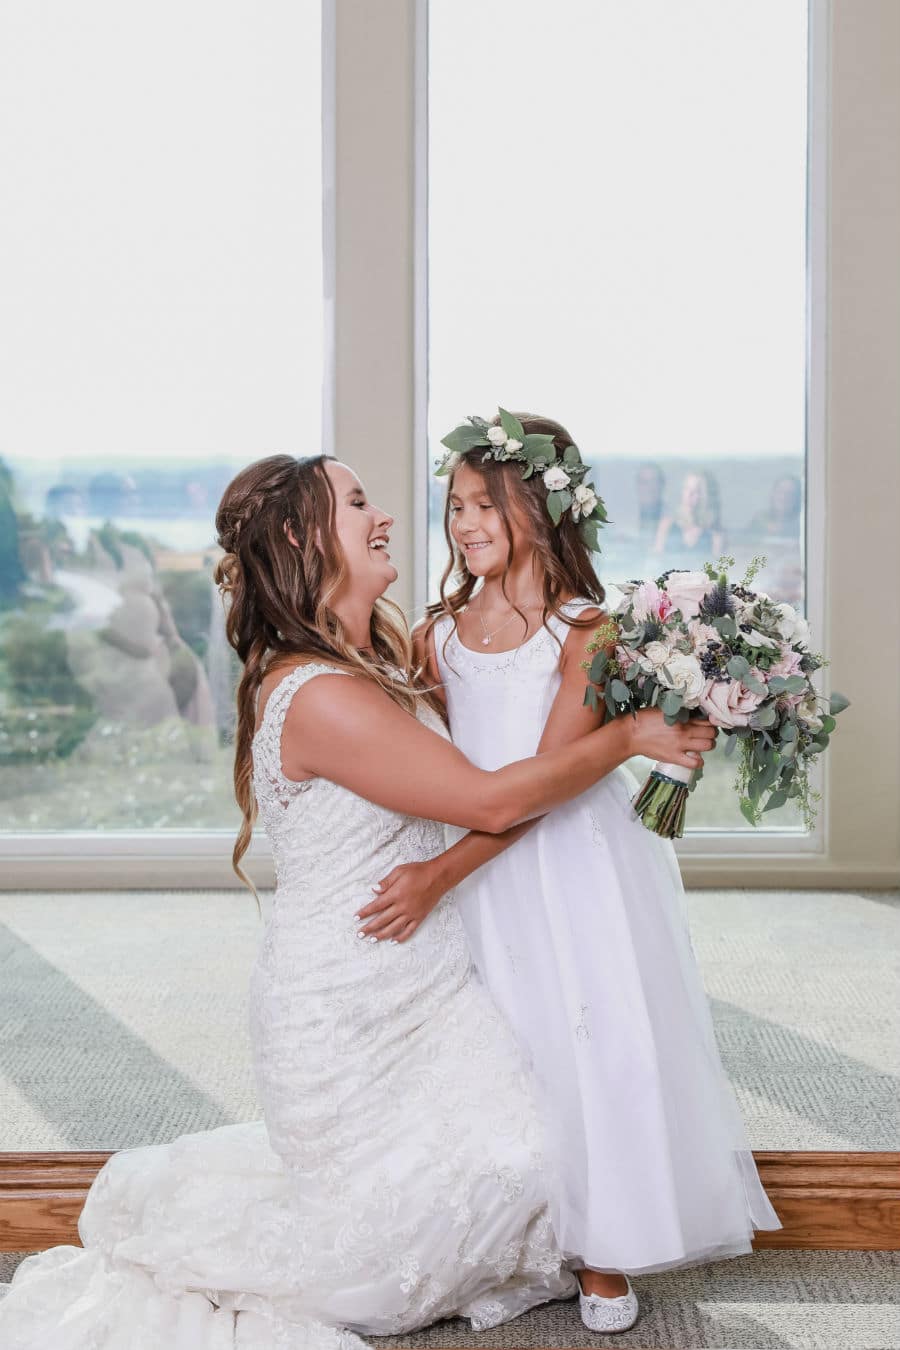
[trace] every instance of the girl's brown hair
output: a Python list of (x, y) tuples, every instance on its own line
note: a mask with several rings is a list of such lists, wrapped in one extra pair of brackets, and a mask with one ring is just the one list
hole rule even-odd
[(249, 845), (257, 810), (252, 780), (252, 749), (258, 692), (265, 674), (280, 666), (291, 667), (299, 661), (322, 660), (375, 682), (402, 706), (413, 712), (418, 694), (413, 682), (411, 642), (402, 610), (384, 597), (376, 601), (371, 622), (371, 656), (347, 643), (342, 623), (329, 604), (347, 577), (346, 563), (334, 529), (336, 501), (323, 454), (299, 459), (287, 455), (276, 455), (257, 461), (240, 472), (226, 488), (216, 514), (217, 541), (224, 552), (213, 574), (226, 602), (226, 634), (243, 667), (238, 687), (235, 739), (234, 792), (243, 817), (231, 859), (238, 878), (256, 892), (239, 864)]
[[(527, 522), (528, 533), (542, 570), (543, 624), (552, 614), (572, 626), (596, 628), (596, 620), (567, 617), (560, 612), (565, 596), (591, 600), (601, 607), (605, 599), (604, 589), (596, 575), (589, 551), (569, 510), (563, 514), (559, 525), (555, 527), (547, 509), (547, 490), (539, 473), (523, 481), (521, 464), (514, 461), (483, 460), (484, 450), (477, 448), (463, 455), (461, 461), (483, 477), (485, 492), (501, 518), (508, 542), (507, 562), (502, 581), (503, 595), (513, 554), (513, 537), (509, 519), (513, 510)], [(444, 516), (444, 531), (450, 555), (440, 582), (440, 600), (426, 609), (426, 635), (444, 614), (454, 618), (468, 605), (479, 579), (468, 571), (451, 531), (450, 500), (455, 472), (448, 479)], [(560, 458), (567, 447), (575, 443), (566, 429), (555, 420), (527, 413), (515, 413), (526, 434), (552, 434), (556, 455)], [(514, 606), (525, 622), (526, 616)]]

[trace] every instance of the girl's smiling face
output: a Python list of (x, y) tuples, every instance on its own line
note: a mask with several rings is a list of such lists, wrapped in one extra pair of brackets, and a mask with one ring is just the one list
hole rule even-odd
[(522, 515), (510, 503), (509, 530), (512, 537), (512, 560), (510, 556), (510, 542), (504, 522), (489, 495), (484, 477), (464, 461), (454, 472), (449, 491), (450, 532), (464, 559), (468, 571), (477, 577), (501, 576), (511, 561), (527, 552), (529, 547), (527, 525)]

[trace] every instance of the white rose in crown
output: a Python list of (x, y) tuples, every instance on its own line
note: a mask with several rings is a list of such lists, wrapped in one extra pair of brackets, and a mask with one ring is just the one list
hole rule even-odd
[(572, 508), (573, 519), (578, 520), (580, 516), (585, 518), (591, 515), (597, 504), (597, 498), (592, 488), (585, 484), (580, 484), (574, 488), (574, 500)]
[(672, 602), (673, 608), (680, 610), (683, 620), (688, 621), (697, 617), (701, 602), (716, 584), (704, 571), (674, 571), (665, 581), (664, 588)]
[(487, 438), (492, 446), (496, 447), (500, 447), (505, 445), (507, 441), (507, 434), (501, 426), (492, 426), (487, 431)]
[(568, 474), (559, 465), (554, 465), (545, 471), (543, 477), (543, 481), (548, 490), (553, 491), (561, 490), (567, 487), (571, 480)]
[(706, 678), (701, 669), (699, 661), (692, 655), (675, 651), (668, 658), (663, 668), (658, 671), (658, 679), (662, 685), (679, 691), (683, 694), (685, 706), (696, 706), (706, 684)]
[(521, 449), (523, 444), (522, 442), (513, 438), (508, 438), (505, 443), (505, 448), (511, 455)]

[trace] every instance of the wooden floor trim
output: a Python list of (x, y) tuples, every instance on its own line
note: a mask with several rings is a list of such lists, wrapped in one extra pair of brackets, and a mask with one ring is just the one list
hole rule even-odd
[[(900, 1152), (759, 1152), (753, 1154), (764, 1186), (784, 1226), (780, 1231), (758, 1234), (754, 1248), (804, 1248), (850, 1250), (900, 1250)], [(103, 1152), (46, 1152), (38, 1153), (0, 1153), (0, 1251), (35, 1251), (63, 1243), (78, 1243), (77, 1220), (92, 1180), (111, 1154)]]

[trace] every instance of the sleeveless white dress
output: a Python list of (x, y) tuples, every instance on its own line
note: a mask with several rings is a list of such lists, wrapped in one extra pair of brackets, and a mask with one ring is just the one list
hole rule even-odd
[[(687, 926), (680, 875), (673, 847), (643, 828), (629, 805), (638, 784), (621, 768), (538, 823), (527, 835), (455, 888), (476, 968), (518, 1036), (535, 1075), (561, 1187), (553, 1200), (554, 1225), (566, 1258), (596, 1269), (637, 1274), (749, 1252), (753, 1230), (781, 1227), (759, 1180), (735, 1098), (724, 1074)], [(560, 683), (559, 656), (570, 626), (556, 618), (518, 649), (503, 654), (463, 647), (449, 617), (435, 626), (435, 648), (454, 742), (478, 766), (492, 770), (535, 753)], [(571, 618), (590, 603), (576, 600), (563, 609)]]
[[(452, 894), (445, 897), (407, 945), (360, 942), (353, 916), (371, 896), (368, 887), (399, 863), (428, 859), (444, 847), (442, 826), (384, 809), (325, 779), (291, 783), (281, 773), (281, 732), (294, 692), (315, 675), (341, 676), (332, 666), (296, 667), (271, 693), (253, 746), (255, 790), (276, 863), (277, 890), (250, 986), (253, 1057), (265, 1122), (226, 1127), (120, 1153), (105, 1166), (90, 1191), (78, 1226), (84, 1248), (60, 1247), (24, 1260), (0, 1306), (0, 1346), (5, 1350), (293, 1350), (361, 1345), (354, 1333), (395, 1334), (453, 1314), (468, 1316), (475, 1330), (498, 1324), (541, 1302), (575, 1292), (575, 1277), (563, 1269), (546, 1199), (552, 1188), (532, 1089), (513, 1036), (471, 969), (468, 948)], [(438, 719), (423, 707), (421, 718), (446, 735)]]

